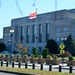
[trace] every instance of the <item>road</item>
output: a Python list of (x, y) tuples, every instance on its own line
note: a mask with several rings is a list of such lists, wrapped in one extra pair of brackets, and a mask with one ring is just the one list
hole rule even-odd
[(17, 74), (6, 73), (0, 72), (0, 75), (19, 75)]

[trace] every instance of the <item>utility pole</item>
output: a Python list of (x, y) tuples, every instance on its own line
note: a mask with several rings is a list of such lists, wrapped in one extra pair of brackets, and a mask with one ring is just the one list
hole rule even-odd
[(57, 0), (55, 0), (55, 12), (57, 9)]
[(0, 1), (0, 8), (1, 6), (1, 0)]
[(55, 0), (55, 12), (54, 21), (56, 19), (56, 15), (57, 7), (57, 0)]

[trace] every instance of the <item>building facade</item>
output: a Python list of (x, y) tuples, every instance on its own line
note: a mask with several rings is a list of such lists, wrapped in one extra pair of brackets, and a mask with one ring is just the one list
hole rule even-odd
[[(72, 10), (63, 10), (52, 12), (40, 14), (37, 15), (37, 18), (33, 19), (29, 19), (29, 16), (20, 18), (12, 19), (11, 22), (11, 28), (15, 29), (14, 30), (13, 39), (12, 38), (13, 42), (12, 40), (13, 46), (14, 49), (15, 47), (15, 42), (20, 43), (24, 44), (22, 45), (24, 46), (28, 46), (29, 49), (28, 52), (30, 55), (32, 52), (32, 48), (35, 47), (37, 48), (39, 54), (41, 54), (43, 49), (45, 48), (46, 44), (49, 39), (54, 39), (59, 45), (62, 41), (62, 39), (66, 39), (69, 34), (71, 33), (75, 41), (75, 9), (70, 9)], [(4, 34), (5, 36), (5, 31)]]
[(0, 38), (0, 42), (3, 42), (3, 38)]
[(4, 27), (3, 30), (3, 41), (7, 47), (7, 50), (10, 51), (11, 49), (11, 41), (10, 32), (10, 28), (12, 27)]

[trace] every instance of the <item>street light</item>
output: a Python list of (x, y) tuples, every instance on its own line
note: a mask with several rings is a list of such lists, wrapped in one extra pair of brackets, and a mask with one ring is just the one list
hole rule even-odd
[(10, 33), (11, 41), (11, 45), (10, 56), (10, 64), (12, 61), (12, 36), (13, 38), (14, 29), (10, 29)]
[[(64, 47), (65, 49), (65, 45), (63, 44), (61, 44), (61, 48), (60, 52), (63, 53), (65, 52)], [(68, 38), (61, 38), (62, 42), (65, 42), (67, 39)], [(62, 61), (62, 67), (63, 65), (63, 64), (65, 61), (63, 56)]]
[(61, 38), (62, 41), (66, 41), (68, 39), (66, 38)]
[(62, 40), (66, 40), (68, 38), (62, 38)]

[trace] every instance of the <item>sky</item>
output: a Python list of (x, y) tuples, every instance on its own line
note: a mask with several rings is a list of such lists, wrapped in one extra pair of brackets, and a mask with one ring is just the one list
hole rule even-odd
[[(69, 10), (70, 9), (74, 9), (75, 7), (75, 0), (57, 0), (57, 9), (55, 9), (55, 0), (0, 0), (0, 38), (4, 37), (3, 36), (3, 27), (6, 27), (11, 26), (11, 20), (17, 18), (29, 16), (29, 14), (35, 10), (36, 10), (37, 7), (37, 14), (40, 14), (48, 12), (52, 12), (56, 10), (61, 10), (65, 9)], [(34, 6), (32, 5), (35, 4)]]

